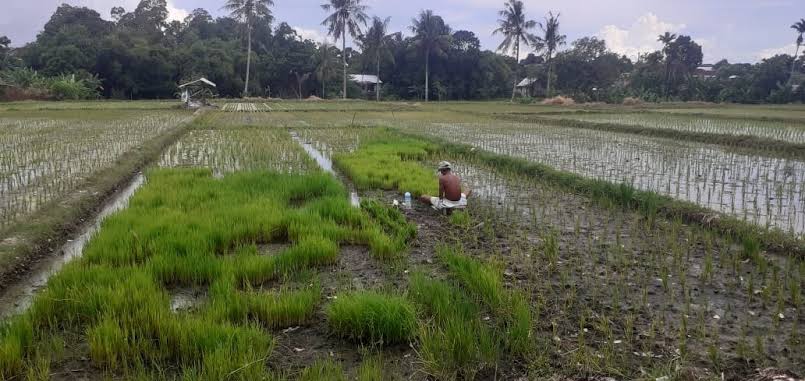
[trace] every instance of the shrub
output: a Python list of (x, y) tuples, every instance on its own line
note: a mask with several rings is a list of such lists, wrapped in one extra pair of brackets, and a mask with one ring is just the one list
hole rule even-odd
[(327, 309), (328, 321), (334, 333), (343, 337), (364, 343), (385, 345), (398, 343), (407, 341), (413, 336), (416, 325), (415, 315), (413, 306), (405, 299), (399, 296), (383, 294), (371, 291), (340, 295)]

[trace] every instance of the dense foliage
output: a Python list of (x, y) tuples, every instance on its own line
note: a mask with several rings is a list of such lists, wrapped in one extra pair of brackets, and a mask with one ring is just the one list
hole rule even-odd
[[(678, 36), (668, 33), (660, 37), (663, 49), (641, 56), (636, 63), (607, 49), (605, 42), (594, 37), (584, 37), (563, 48), (564, 36), (559, 33), (559, 14), (546, 17), (538, 36), (526, 36), (535, 43), (518, 46), (518, 55), (528, 49), (537, 49), (520, 62), (510, 56), (480, 49), (480, 43), (473, 31), (454, 30), (432, 11), (423, 11), (411, 24), (412, 37), (384, 30), (384, 18), (364, 26), (365, 17), (355, 18), (355, 40), (363, 53), (344, 45), (349, 33), (341, 33), (341, 47), (326, 45), (302, 38), (296, 30), (282, 21), (275, 25), (267, 6), (262, 17), (239, 17), (235, 14), (215, 19), (204, 9), (196, 9), (183, 21), (168, 21), (166, 0), (142, 0), (131, 13), (117, 6), (111, 10), (111, 21), (104, 20), (99, 13), (88, 8), (64, 4), (58, 7), (35, 41), (20, 48), (11, 48), (8, 38), (0, 37), (0, 94), (11, 97), (60, 99), (102, 97), (123, 99), (176, 97), (176, 84), (202, 75), (217, 83), (220, 96), (231, 97), (243, 95), (302, 98), (314, 95), (324, 98), (342, 96), (341, 66), (344, 59), (350, 73), (380, 73), (382, 99), (478, 99), (509, 98), (516, 79), (531, 78), (531, 86), (517, 91), (527, 99), (549, 95), (567, 95), (579, 101), (621, 102), (626, 96), (648, 101), (673, 100), (688, 101), (692, 100), (747, 103), (804, 101), (805, 95), (803, 60), (794, 60), (792, 55), (779, 55), (755, 64), (732, 64), (721, 60), (710, 75), (702, 75), (697, 69), (702, 63), (702, 47), (689, 36)], [(347, 96), (370, 98), (377, 96), (368, 87), (349, 82)], [(36, 75), (44, 80), (36, 85), (15, 80)], [(501, 36), (507, 40), (524, 28), (515, 28)], [(523, 14), (511, 20), (527, 20)]]

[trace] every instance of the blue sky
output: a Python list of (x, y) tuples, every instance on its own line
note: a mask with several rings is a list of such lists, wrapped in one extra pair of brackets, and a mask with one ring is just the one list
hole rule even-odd
[[(540, 20), (550, 10), (561, 13), (561, 27), (569, 42), (580, 37), (594, 35), (605, 39), (612, 50), (634, 57), (639, 53), (657, 49), (656, 36), (666, 30), (690, 35), (704, 47), (705, 61), (709, 63), (726, 56), (731, 62), (753, 62), (783, 51), (793, 55), (795, 36), (789, 26), (805, 16), (804, 0), (524, 0), (529, 17)], [(392, 29), (407, 32), (411, 19), (422, 9), (432, 9), (441, 16), (455, 29), (473, 30), (481, 40), (484, 48), (495, 49), (501, 38), (490, 35), (497, 21), (497, 12), (502, 6), (504, 0), (365, 0), (370, 7), (369, 14), (392, 18)], [(123, 6), (128, 10), (133, 10), (139, 0), (4, 0), (0, 17), (0, 35), (8, 35), (16, 46), (33, 40), (49, 17), (60, 3), (88, 6), (97, 10), (107, 19), (112, 6)], [(326, 16), (319, 6), (324, 0), (275, 0), (274, 14), (277, 20), (285, 21), (299, 30), (303, 36), (319, 40), (325, 38), (325, 29), (319, 24)], [(224, 0), (168, 0), (172, 17), (180, 19), (193, 9), (204, 8), (214, 15), (222, 15), (220, 8)]]

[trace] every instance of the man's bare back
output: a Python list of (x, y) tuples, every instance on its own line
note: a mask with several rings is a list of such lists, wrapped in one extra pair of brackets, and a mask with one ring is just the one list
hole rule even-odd
[(451, 171), (448, 171), (439, 175), (439, 198), (454, 201), (458, 201), (462, 198), (461, 179)]
[(435, 209), (439, 210), (444, 209), (453, 209), (457, 208), (461, 209), (467, 206), (467, 195), (462, 194), (461, 179), (452, 172), (451, 163), (444, 161), (439, 164), (439, 192), (438, 197), (433, 197), (426, 195), (421, 196), (420, 199), (422, 202), (430, 205)]

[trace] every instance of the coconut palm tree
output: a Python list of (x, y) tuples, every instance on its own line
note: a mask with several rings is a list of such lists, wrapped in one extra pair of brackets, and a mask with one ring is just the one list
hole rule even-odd
[(231, 16), (235, 19), (245, 23), (248, 37), (247, 48), (247, 62), (246, 75), (243, 96), (248, 96), (251, 60), (252, 40), (252, 27), (255, 22), (261, 19), (265, 19), (270, 22), (273, 18), (270, 9), (274, 5), (273, 0), (228, 0), (222, 9), (229, 11)]
[(805, 34), (805, 19), (802, 19), (791, 26), (791, 28), (795, 30), (798, 34), (796, 42), (796, 50), (794, 55), (794, 59), (792, 63), (791, 72), (789, 78), (788, 84), (790, 85), (793, 78), (796, 66), (796, 62), (798, 58), (800, 46), (803, 44), (803, 37)]
[(419, 17), (412, 20), (411, 31), (415, 33), (413, 41), (413, 45), (423, 53), (425, 60), (425, 102), (429, 101), (429, 79), (430, 55), (435, 54), (438, 56), (446, 56), (445, 50), (448, 48), (450, 41), (450, 28), (446, 25), (441, 17), (434, 14), (432, 10), (425, 10), (420, 12)]
[(361, 34), (361, 25), (365, 26), (367, 22), (368, 17), (365, 12), (369, 8), (361, 3), (362, 0), (329, 0), (329, 3), (320, 5), (325, 12), (332, 12), (321, 24), (328, 27), (328, 32), (335, 40), (342, 39), (342, 50), (341, 54), (343, 63), (343, 87), (342, 91), (343, 99), (347, 99), (347, 73), (346, 50), (346, 35), (348, 32), (353, 39)]
[(328, 43), (324, 42), (319, 47), (316, 54), (317, 65), (315, 71), (316, 76), (322, 84), (321, 95), (322, 98), (326, 98), (325, 90), (326, 86), (326, 82), (332, 73), (333, 69), (332, 65), (334, 64), (333, 58), (336, 56), (332, 51), (333, 47)]
[(667, 97), (669, 89), (670, 73), (670, 67), (673, 54), (671, 50), (672, 45), (676, 40), (678, 36), (675, 34), (669, 32), (665, 32), (664, 34), (658, 36), (657, 41), (663, 43), (663, 53), (665, 57), (665, 71), (664, 92)]
[(376, 100), (380, 101), (381, 87), (381, 83), (380, 69), (381, 61), (385, 60), (394, 61), (394, 57), (391, 53), (390, 46), (390, 42), (395, 34), (386, 34), (391, 18), (381, 19), (378, 17), (374, 17), (371, 26), (367, 32), (358, 39), (358, 44), (365, 56), (374, 58), (376, 67), (376, 74), (378, 81), (376, 85)]
[[(538, 44), (538, 38), (528, 31), (537, 27), (537, 22), (532, 20), (526, 20), (523, 2), (519, 0), (508, 0), (504, 5), (504, 9), (498, 12), (501, 17), (498, 21), (500, 27), (493, 31), (493, 35), (502, 34), (504, 39), (497, 49), (504, 53), (514, 50), (516, 61), (516, 65), (519, 66), (520, 43), (522, 42), (525, 46), (530, 46)], [(515, 73), (511, 101), (514, 101), (515, 94), (518, 81), (516, 68)]]
[(559, 47), (566, 43), (566, 36), (559, 33), (559, 19), (560, 13), (554, 16), (551, 11), (545, 19), (545, 23), (537, 23), (544, 35), (537, 37), (538, 46), (545, 50), (546, 54), (546, 63), (548, 67), (548, 73), (546, 89), (546, 96), (550, 98), (551, 96), (551, 90), (553, 67), (553, 55)]

